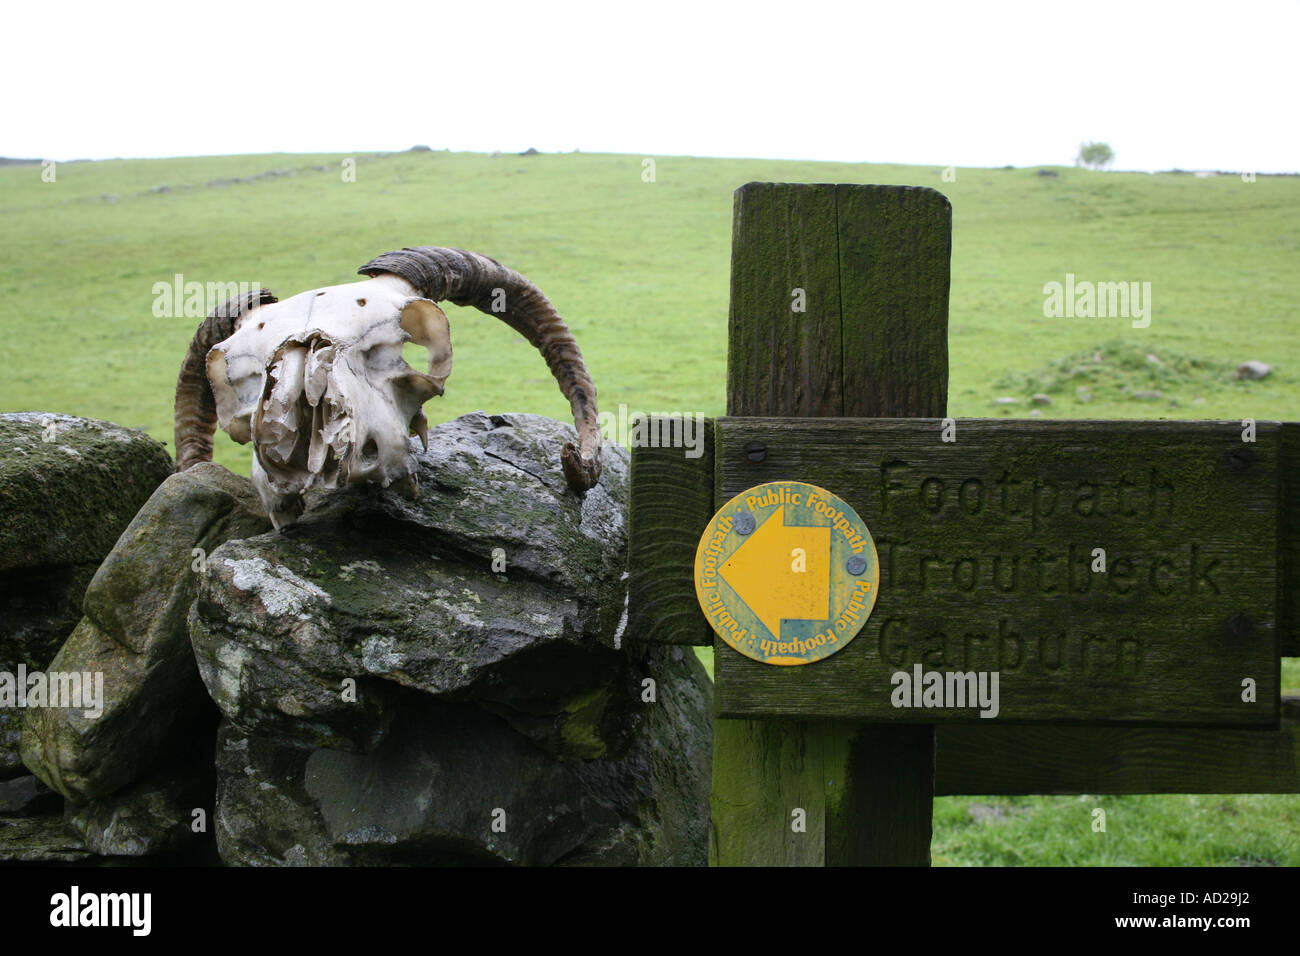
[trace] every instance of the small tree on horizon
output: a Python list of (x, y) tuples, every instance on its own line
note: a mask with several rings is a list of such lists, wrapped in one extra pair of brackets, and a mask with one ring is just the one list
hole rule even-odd
[(1096, 169), (1102, 169), (1107, 167), (1113, 162), (1115, 154), (1108, 144), (1097, 142), (1080, 143), (1079, 152), (1076, 158), (1076, 165), (1081, 165)]

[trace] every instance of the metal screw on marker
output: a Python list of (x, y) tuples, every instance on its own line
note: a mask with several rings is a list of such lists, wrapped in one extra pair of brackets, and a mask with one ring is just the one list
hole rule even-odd
[(846, 565), (847, 571), (851, 574), (856, 576), (864, 573), (867, 567), (867, 563), (865, 557), (858, 555), (853, 555), (847, 560)]
[(759, 441), (754, 441), (747, 444), (745, 450), (749, 461), (755, 463), (760, 463), (766, 458), (766, 448), (764, 443)]
[(741, 511), (735, 518), (733, 522), (733, 529), (738, 534), (743, 535), (747, 535), (753, 532), (755, 527), (755, 522), (752, 514), (747, 511)]

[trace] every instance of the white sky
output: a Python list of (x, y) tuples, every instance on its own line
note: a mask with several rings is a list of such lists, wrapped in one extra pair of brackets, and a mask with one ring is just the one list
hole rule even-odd
[(643, 0), (597, 3), (320, 0), (290, 5), (240, 0), (102, 3), (71, 0), (57, 4), (14, 2), (5, 6), (0, 155), (57, 159), (233, 153), (401, 150), (415, 144), (458, 150), (538, 150), (783, 158), (976, 166), (1069, 164), (1083, 139), (1105, 140), (1116, 151), (1115, 169), (1211, 168), (1262, 172), (1300, 170), (1297, 87), (1300, 0), (1228, 3), (1061, 2), (800, 2), (724, 4)]

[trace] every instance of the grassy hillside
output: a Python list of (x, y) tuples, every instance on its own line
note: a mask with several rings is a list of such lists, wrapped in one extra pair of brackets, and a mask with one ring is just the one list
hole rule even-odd
[[(281, 294), (348, 280), (373, 254), (408, 244), (445, 244), (486, 252), (532, 277), (573, 326), (600, 389), (601, 406), (719, 413), (723, 407), (732, 189), (749, 180), (903, 183), (938, 187), (954, 201), (950, 412), (961, 417), (1028, 413), (1027, 396), (1045, 390), (1054, 400), (1043, 414), (1072, 417), (1297, 417), (1300, 369), (1291, 281), (1300, 271), (1300, 179), (1096, 173), (1066, 167), (1044, 177), (1035, 170), (958, 169), (955, 182), (942, 183), (938, 168), (659, 158), (654, 183), (642, 182), (642, 157), (572, 154), (527, 157), (418, 152), (356, 157), (356, 182), (342, 182), (339, 156), (258, 156), (64, 164), (53, 184), (40, 181), (40, 167), (0, 167), (0, 409), (50, 409), (139, 425), (168, 442), (175, 372), (197, 319), (153, 317), (153, 284), (181, 272), (187, 280), (261, 282)], [(503, 325), (471, 311), (452, 315), (456, 365), (445, 396), (427, 408), (432, 422), (478, 408), (531, 410), (565, 417), (565, 405), (540, 358)], [(1127, 319), (1044, 318), (1043, 283), (1064, 280), (1067, 272), (1092, 281), (1150, 281), (1153, 307), (1150, 328), (1135, 330)], [(1275, 366), (1263, 383), (1235, 383), (1232, 368), (1253, 357)], [(217, 459), (243, 469), (249, 453), (220, 436)], [(1009, 410), (992, 403), (1000, 395), (1023, 399)]]
[[(604, 410), (723, 412), (732, 190), (750, 180), (911, 184), (938, 187), (954, 202), (950, 413), (965, 417), (1030, 414), (1029, 396), (1047, 393), (1046, 417), (1292, 419), (1300, 416), (1300, 352), (1292, 281), (1300, 272), (1300, 179), (1096, 173), (1073, 169), (957, 169), (954, 182), (942, 182), (939, 168), (657, 157), (654, 182), (643, 182), (641, 156), (578, 154), (529, 156), (410, 152), (355, 156), (356, 182), (343, 182), (340, 156), (275, 155), (65, 164), (45, 183), (39, 166), (0, 167), (0, 411), (39, 409), (103, 418), (143, 428), (170, 445), (172, 397), (177, 369), (198, 318), (155, 318), (153, 286), (179, 273), (192, 282), (259, 282), (282, 295), (353, 279), (356, 268), (379, 252), (415, 243), (457, 246), (490, 254), (534, 279), (569, 320), (591, 368)], [(941, 800), (936, 815), (936, 859), (942, 863), (1190, 861), (1183, 840), (1209, 845), (1207, 862), (1261, 859), (1300, 863), (1300, 797), (1124, 798), (1128, 837), (1071, 836), (1077, 798), (1029, 799), (1004, 812), (967, 812), (968, 799)], [(447, 394), (425, 408), (432, 423), (475, 409), (532, 411), (567, 418), (566, 406), (539, 355), (503, 325), (478, 313), (449, 307), (456, 359)], [(1045, 318), (1043, 286), (1068, 274), (1093, 282), (1150, 281), (1152, 318), (1144, 330), (1124, 318)], [(247, 474), (249, 451), (218, 435), (216, 459)], [(1274, 366), (1263, 382), (1237, 382), (1232, 370), (1248, 358)], [(1288, 663), (1285, 684), (1300, 685), (1300, 669)]]

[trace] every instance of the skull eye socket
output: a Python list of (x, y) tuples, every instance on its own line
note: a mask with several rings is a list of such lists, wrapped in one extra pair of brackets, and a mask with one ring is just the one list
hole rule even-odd
[(422, 299), (412, 299), (403, 309), (401, 316), (401, 327), (409, 335), (412, 342), (426, 350), (428, 359), (427, 374), (436, 385), (436, 394), (442, 394), (442, 387), (451, 370), (452, 364), (452, 350), (447, 317), (435, 303)]
[(387, 368), (402, 360), (400, 346), (393, 343), (380, 342), (361, 350), (361, 356), (364, 363), (370, 368)]

